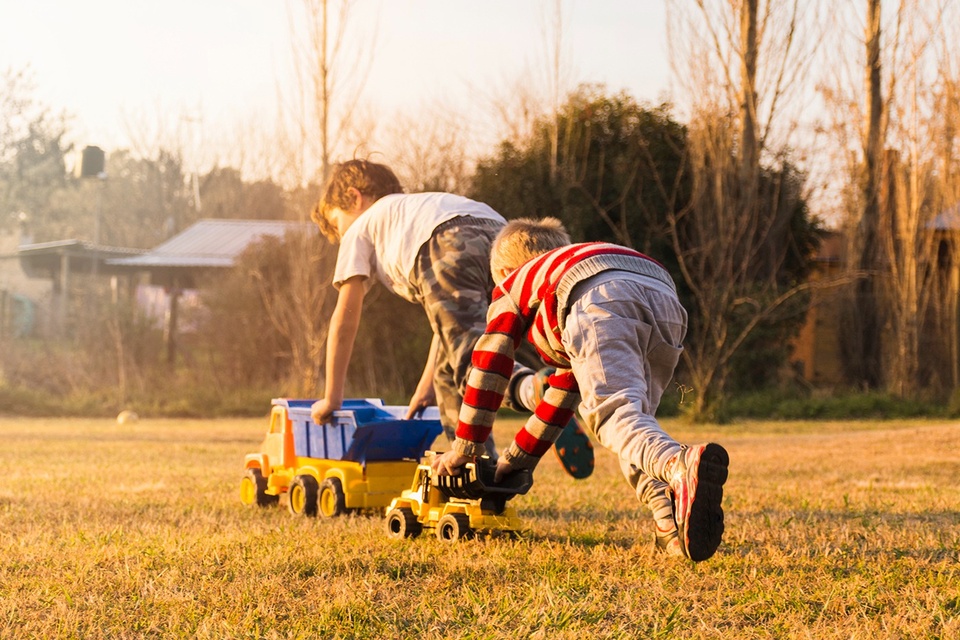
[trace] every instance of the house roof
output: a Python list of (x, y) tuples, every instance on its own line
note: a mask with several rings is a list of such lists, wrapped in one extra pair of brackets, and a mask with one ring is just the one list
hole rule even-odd
[(237, 257), (251, 244), (263, 237), (283, 237), (286, 233), (296, 230), (306, 231), (317, 229), (313, 224), (285, 221), (261, 220), (203, 219), (149, 251), (140, 255), (108, 260), (107, 264), (125, 268), (185, 267), (232, 267)]
[[(22, 269), (28, 276), (37, 278), (54, 276), (62, 267), (62, 259), (66, 256), (70, 261), (70, 270), (82, 272), (91, 272), (95, 268), (117, 258), (132, 256), (142, 253), (143, 250), (100, 245), (77, 239), (55, 241), (20, 245), (15, 255), (19, 259)], [(104, 272), (111, 272), (108, 268)]]

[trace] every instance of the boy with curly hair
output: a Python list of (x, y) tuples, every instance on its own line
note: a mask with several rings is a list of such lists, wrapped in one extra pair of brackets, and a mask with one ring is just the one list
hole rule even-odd
[[(376, 279), (405, 299), (423, 306), (434, 334), (426, 364), (408, 408), (408, 419), (427, 406), (438, 404), (446, 436), (453, 441), (473, 346), (483, 332), (493, 281), (490, 270), (490, 245), (506, 220), (486, 204), (449, 193), (404, 194), (396, 174), (386, 165), (358, 159), (336, 165), (311, 216), (327, 239), (340, 244), (332, 283), (339, 290), (328, 333), (324, 398), (313, 404), (311, 415), (318, 424), (326, 423), (342, 405), (347, 371), (360, 322), (364, 296)], [(592, 471), (592, 449), (586, 434), (570, 433), (581, 460), (587, 451)], [(488, 433), (481, 444), (482, 453), (498, 458), (492, 435)], [(533, 372), (517, 366), (517, 379), (532, 378)]]
[(720, 544), (724, 527), (721, 503), (729, 459), (722, 445), (712, 443), (690, 446), (678, 443), (662, 430), (654, 415), (678, 362), (687, 326), (687, 314), (679, 301), (671, 276), (658, 262), (632, 249), (602, 242), (573, 244), (561, 223), (554, 218), (512, 220), (497, 236), (491, 251), (491, 269), (497, 285), (488, 311), (486, 332), (477, 342), (452, 450), (434, 459), (434, 470), (441, 475), (456, 475), (462, 465), (480, 452), (494, 422), (496, 410), (509, 383), (516, 350), (526, 336), (533, 343), (544, 362), (557, 368), (533, 413), (498, 461), (497, 478), (518, 468), (534, 469), (578, 406), (588, 431), (618, 456), (623, 474), (641, 502), (650, 508), (656, 524), (655, 549), (699, 562), (712, 556)]

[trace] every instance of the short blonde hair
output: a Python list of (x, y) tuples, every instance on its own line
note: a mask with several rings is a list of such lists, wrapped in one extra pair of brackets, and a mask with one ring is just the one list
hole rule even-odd
[(508, 274), (529, 260), (550, 250), (571, 244), (571, 239), (561, 221), (553, 217), (547, 217), (542, 219), (520, 218), (509, 221), (497, 235), (491, 247), (491, 270), (496, 278), (502, 270)]

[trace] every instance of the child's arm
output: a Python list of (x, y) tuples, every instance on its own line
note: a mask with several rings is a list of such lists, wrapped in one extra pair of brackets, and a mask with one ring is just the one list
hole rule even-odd
[(437, 354), (439, 350), (439, 336), (434, 333), (429, 353), (422, 375), (414, 394), (410, 401), (406, 418), (410, 419), (414, 418), (416, 414), (426, 407), (436, 405), (436, 396), (433, 382), (436, 363)]
[(479, 339), (473, 351), (470, 371), (460, 413), (456, 439), (452, 444), (451, 450), (434, 459), (433, 468), (440, 475), (451, 475), (466, 461), (485, 452), (485, 443), (491, 431), (510, 377), (513, 371), (515, 352), (526, 329), (515, 305), (505, 297), (493, 302), (488, 312), (489, 321), (485, 332)]
[(326, 378), (324, 398), (314, 403), (311, 409), (311, 417), (317, 424), (323, 424), (329, 421), (334, 411), (342, 406), (346, 376), (360, 322), (365, 291), (364, 283), (365, 277), (358, 276), (346, 280), (340, 287), (336, 306), (332, 315), (328, 332), (326, 362)]
[(516, 435), (514, 440), (502, 455), (501, 460), (512, 468), (521, 468), (534, 469), (542, 457), (556, 441), (567, 424), (572, 418), (580, 399), (579, 385), (570, 368), (558, 368), (548, 379), (549, 384), (533, 413)]

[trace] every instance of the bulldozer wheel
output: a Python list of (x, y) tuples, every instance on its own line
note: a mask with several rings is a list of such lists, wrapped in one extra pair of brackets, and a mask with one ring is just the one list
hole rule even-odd
[(446, 514), (439, 520), (436, 531), (436, 535), (441, 541), (452, 542), (473, 537), (474, 533), (469, 524), (469, 516), (460, 513)]
[(404, 507), (391, 509), (386, 516), (386, 530), (388, 537), (399, 539), (410, 537), (411, 538), (418, 536), (422, 531), (422, 526), (410, 508)]

